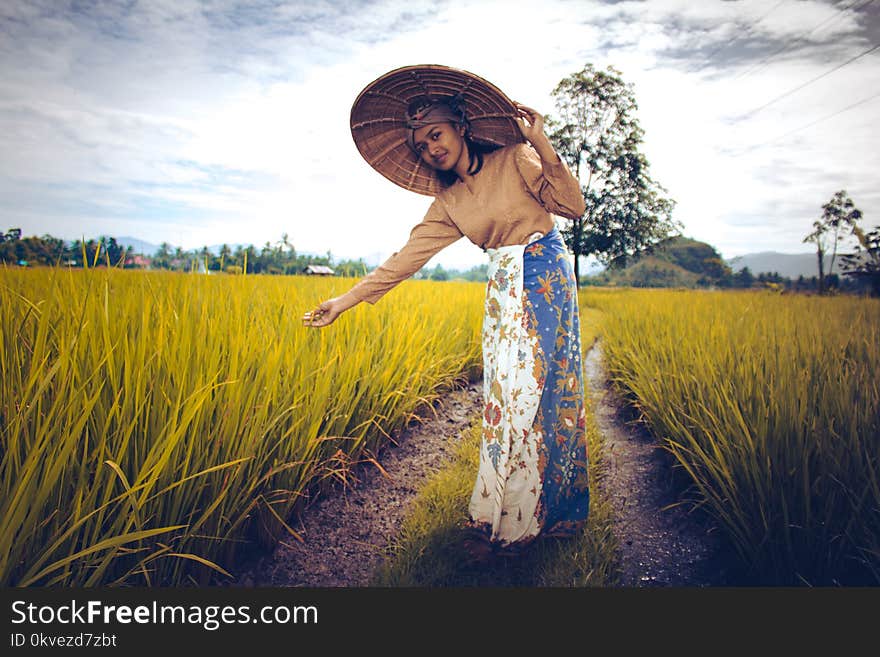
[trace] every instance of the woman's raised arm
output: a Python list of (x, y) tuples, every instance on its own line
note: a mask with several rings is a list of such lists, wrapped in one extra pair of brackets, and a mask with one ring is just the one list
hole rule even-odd
[(522, 178), (530, 192), (549, 212), (570, 218), (577, 218), (583, 215), (586, 209), (579, 182), (558, 155), (544, 131), (544, 119), (536, 110), (515, 102), (518, 113), (520, 130), (532, 148), (524, 145), (517, 147), (515, 162)]

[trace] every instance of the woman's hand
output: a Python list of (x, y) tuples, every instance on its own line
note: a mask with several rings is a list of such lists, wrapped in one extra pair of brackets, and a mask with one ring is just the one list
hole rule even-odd
[(304, 313), (302, 320), (305, 326), (318, 328), (327, 326), (337, 319), (341, 313), (357, 304), (359, 301), (351, 295), (347, 294), (321, 302), (316, 309)]
[(337, 298), (321, 302), (315, 310), (305, 312), (302, 318), (304, 325), (310, 327), (322, 327), (327, 326), (333, 322), (344, 310), (340, 305)]
[(538, 153), (542, 160), (549, 163), (559, 162), (559, 159), (549, 139), (544, 131), (544, 117), (534, 109), (514, 101), (518, 116), (518, 125), (524, 137)]
[(544, 133), (544, 119), (542, 115), (534, 109), (514, 101), (518, 116), (518, 125), (523, 135), (529, 142), (533, 144), (542, 137), (546, 137)]

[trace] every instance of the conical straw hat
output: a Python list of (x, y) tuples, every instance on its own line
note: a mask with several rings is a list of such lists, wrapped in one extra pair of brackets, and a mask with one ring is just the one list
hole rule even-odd
[(352, 107), (350, 118), (352, 134), (359, 152), (374, 169), (399, 186), (418, 193), (433, 196), (444, 189), (433, 169), (414, 152), (407, 143), (406, 109), (415, 98), (427, 96), (438, 100), (459, 96), (460, 104), (470, 124), (472, 138), (476, 141), (504, 146), (525, 141), (519, 128), (514, 104), (503, 92), (487, 81), (472, 73), (439, 65), (417, 65), (395, 69), (372, 82), (359, 94)]

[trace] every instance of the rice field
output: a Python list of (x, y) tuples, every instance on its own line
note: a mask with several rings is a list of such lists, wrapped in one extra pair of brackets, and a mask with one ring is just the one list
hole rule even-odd
[(3, 586), (183, 585), (204, 583), (211, 574), (228, 572), (247, 541), (298, 540), (286, 521), (311, 488), (343, 478), (354, 461), (367, 458), (380, 442), (456, 379), (479, 371), (482, 285), (407, 281), (375, 307), (357, 306), (326, 330), (308, 329), (301, 324), (302, 311), (349, 288), (351, 281), (297, 277), (207, 276), (106, 270), (0, 270), (0, 579)]
[(880, 301), (865, 298), (789, 296), (770, 293), (637, 290), (611, 291), (582, 292), (581, 304), (604, 311), (603, 343), (610, 374), (693, 483), (689, 497), (715, 517), (738, 556), (744, 582), (778, 585), (880, 584), (880, 379)]
[[(229, 573), (250, 544), (299, 539), (287, 522), (310, 493), (333, 481), (345, 481), (352, 463), (368, 458), (386, 438), (457, 379), (479, 376), (483, 284), (407, 280), (375, 306), (361, 304), (322, 331), (301, 326), (302, 311), (349, 288), (351, 280), (256, 276), (210, 276), (112, 270), (0, 269), (0, 583), (5, 586), (204, 585), (215, 575)], [(799, 297), (766, 293), (588, 289), (579, 294), (585, 350), (600, 333), (611, 375), (677, 462), (688, 485), (683, 497), (714, 515), (740, 561), (744, 582), (823, 585), (880, 582), (880, 383), (880, 301), (845, 297)]]

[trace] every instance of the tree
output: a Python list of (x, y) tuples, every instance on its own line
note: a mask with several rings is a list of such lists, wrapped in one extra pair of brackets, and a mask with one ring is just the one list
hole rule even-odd
[(52, 236), (45, 233), (40, 239), (41, 245), (41, 261), (45, 264), (55, 265), (63, 262), (65, 258), (65, 245), (63, 240)]
[(447, 271), (438, 263), (431, 271), (429, 275), (429, 279), (435, 281), (446, 281), (449, 279), (449, 275)]
[(249, 245), (242, 251), (242, 268), (244, 274), (253, 273), (259, 273), (256, 250), (253, 245)]
[(855, 253), (842, 256), (842, 268), (845, 275), (867, 282), (870, 286), (872, 296), (880, 296), (880, 226), (866, 233), (856, 225), (853, 230), (859, 242)]
[(128, 250), (118, 243), (115, 237), (102, 236), (99, 240), (98, 248), (100, 258), (112, 266), (121, 266), (125, 259), (127, 251)]
[(218, 269), (221, 271), (225, 271), (226, 262), (230, 257), (232, 253), (228, 244), (224, 243), (220, 246), (219, 254), (219, 258)]
[(0, 233), (0, 243), (7, 241), (16, 241), (20, 239), (21, 233), (21, 228), (9, 228), (6, 234)]
[(648, 162), (639, 149), (644, 135), (636, 116), (637, 107), (632, 86), (624, 83), (618, 71), (612, 67), (599, 72), (589, 63), (582, 70), (563, 79), (553, 91), (558, 117), (549, 116), (547, 121), (551, 142), (581, 184), (587, 208), (584, 216), (567, 222), (562, 232), (567, 245), (575, 256), (575, 277), (579, 280), (579, 256), (595, 255), (605, 266), (616, 268), (625, 266), (629, 258), (678, 232), (681, 226), (670, 217), (675, 202), (665, 196), (666, 190), (650, 177)]
[(844, 236), (841, 231), (844, 227), (848, 227), (851, 235), (863, 213), (856, 208), (854, 203), (844, 190), (839, 190), (830, 201), (823, 206), (823, 221), (829, 226), (829, 230), (833, 231), (832, 249), (832, 255), (829, 267), (829, 274), (833, 274), (838, 243)]
[(153, 260), (153, 265), (158, 268), (169, 269), (172, 255), (171, 246), (168, 242), (162, 242), (159, 249), (155, 252)]
[[(837, 191), (830, 201), (822, 206), (823, 212), (822, 219), (813, 222), (813, 231), (804, 238), (803, 243), (812, 242), (816, 244), (819, 276), (819, 294), (824, 293), (826, 286), (824, 267), (824, 259), (830, 247), (832, 253), (828, 273), (832, 273), (839, 243), (847, 234), (851, 234), (862, 214), (857, 208), (844, 190)], [(849, 232), (844, 231), (848, 226)]]
[(346, 259), (337, 263), (334, 267), (334, 271), (338, 276), (349, 277), (358, 277), (366, 275), (368, 271), (366, 263), (361, 259), (356, 260)]
[(748, 267), (744, 267), (733, 275), (733, 286), (740, 288), (751, 288), (754, 282), (754, 277)]
[(288, 253), (288, 258), (294, 258), (296, 254), (293, 246), (289, 240), (289, 234), (285, 232), (282, 236), (281, 240), (277, 243), (278, 245), (279, 253), (282, 249), (282, 246)]

